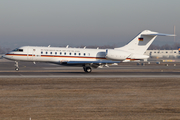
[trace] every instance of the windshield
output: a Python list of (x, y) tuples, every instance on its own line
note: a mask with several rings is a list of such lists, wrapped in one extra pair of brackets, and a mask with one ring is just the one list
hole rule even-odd
[(23, 49), (19, 49), (17, 48), (12, 51), (23, 52)]

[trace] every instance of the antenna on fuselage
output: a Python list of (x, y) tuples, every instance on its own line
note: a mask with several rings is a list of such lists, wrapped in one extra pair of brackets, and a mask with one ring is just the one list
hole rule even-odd
[(83, 48), (86, 49), (86, 46)]
[(68, 45), (65, 47), (68, 48), (70, 46)]
[(47, 46), (50, 47), (52, 45)]

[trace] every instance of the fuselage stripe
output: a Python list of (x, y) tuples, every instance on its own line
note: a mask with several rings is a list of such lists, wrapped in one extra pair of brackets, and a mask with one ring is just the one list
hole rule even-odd
[[(41, 57), (49, 57), (62, 58), (75, 58), (88, 59), (107, 59), (104, 57), (89, 57), (75, 56), (62, 56), (48, 55), (41, 55)], [(5, 54), (8, 56), (26, 56), (27, 58), (27, 56), (31, 57), (35, 57), (34, 53), (33, 55), (31, 54)]]
[(141, 59), (136, 59), (126, 58), (126, 60), (134, 61), (139, 60)]

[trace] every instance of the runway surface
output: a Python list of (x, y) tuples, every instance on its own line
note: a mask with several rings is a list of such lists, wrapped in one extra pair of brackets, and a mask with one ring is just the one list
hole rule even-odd
[(158, 65), (159, 64), (145, 64), (145, 66), (139, 65), (135, 63), (123, 63), (118, 66), (111, 66), (108, 68), (104, 68), (94, 69), (93, 68), (92, 73), (85, 73), (82, 68), (83, 67), (71, 67), (58, 65), (47, 63), (38, 63), (34, 64), (31, 62), (19, 62), (20, 71), (15, 71), (14, 62), (5, 60), (0, 60), (0, 78), (5, 77), (54, 77), (110, 77), (159, 77), (171, 77), (180, 78), (180, 67), (179, 63), (166, 63)]
[(93, 73), (86, 73), (79, 67), (67, 67), (44, 63), (37, 63), (37, 64), (22, 62), (19, 63), (20, 69), (18, 72), (14, 70), (14, 62), (4, 61), (0, 61), (0, 119), (5, 120), (60, 120), (58, 119), (66, 120), (70, 119), (95, 120), (158, 120), (180, 120), (180, 64), (168, 63), (163, 63), (159, 65), (153, 64), (142, 66), (135, 63), (124, 63), (119, 66), (113, 66), (109, 68), (97, 69), (93, 69)]

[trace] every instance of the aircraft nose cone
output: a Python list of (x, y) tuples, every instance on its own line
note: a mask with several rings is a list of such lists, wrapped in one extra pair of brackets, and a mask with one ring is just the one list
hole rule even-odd
[(8, 52), (7, 54), (4, 54), (0, 57), (3, 58), (9, 58), (7, 56)]
[(4, 58), (6, 58), (6, 55), (4, 53), (1, 57), (1, 59)]

